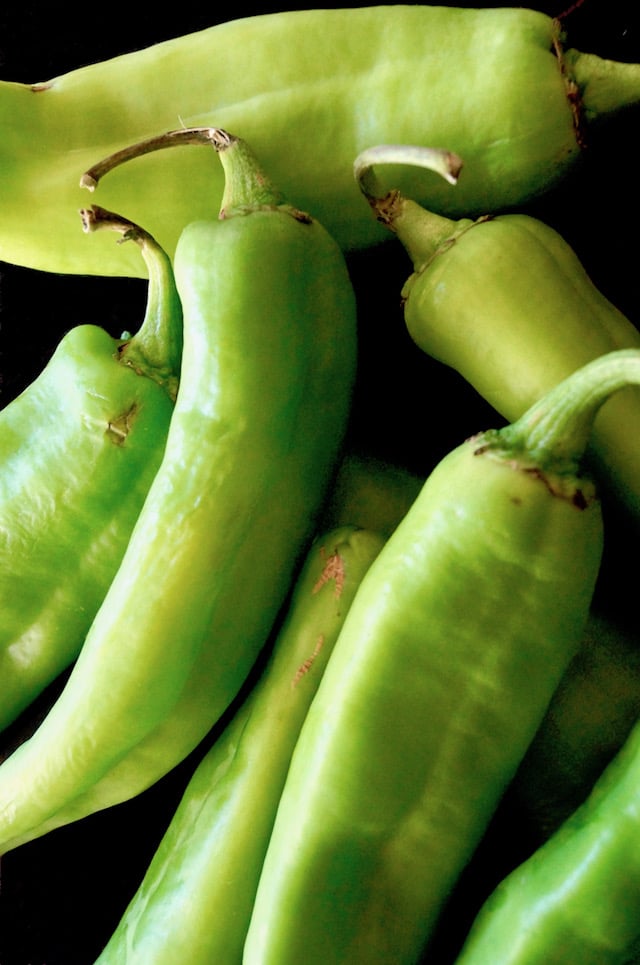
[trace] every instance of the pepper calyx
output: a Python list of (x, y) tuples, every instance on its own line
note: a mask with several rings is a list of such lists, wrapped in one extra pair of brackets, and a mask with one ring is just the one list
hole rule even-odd
[(541, 483), (551, 496), (563, 499), (582, 511), (598, 500), (598, 488), (590, 475), (582, 473), (578, 464), (571, 461), (566, 462), (534, 457), (524, 448), (510, 446), (500, 430), (487, 430), (472, 437), (467, 441), (471, 448), (474, 456), (490, 458), (501, 463), (512, 472), (521, 473)]

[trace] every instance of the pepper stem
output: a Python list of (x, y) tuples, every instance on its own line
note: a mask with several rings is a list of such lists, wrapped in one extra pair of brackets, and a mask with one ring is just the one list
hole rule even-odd
[(548, 392), (515, 422), (496, 431), (494, 436), (496, 448), (514, 456), (520, 454), (542, 469), (567, 474), (577, 472), (587, 449), (595, 418), (600, 408), (612, 394), (631, 385), (640, 385), (640, 349), (622, 349), (607, 353), (581, 367)]
[(354, 162), (354, 175), (361, 191), (371, 204), (384, 198), (387, 193), (382, 187), (374, 168), (381, 164), (403, 164), (422, 167), (440, 175), (451, 184), (456, 184), (464, 162), (457, 154), (445, 150), (409, 145), (376, 145), (361, 152)]
[(205, 127), (196, 128), (181, 128), (160, 134), (128, 146), (102, 159), (83, 174), (80, 179), (80, 186), (92, 191), (96, 188), (100, 180), (107, 174), (124, 163), (136, 158), (176, 145), (189, 144), (208, 144), (217, 147), (230, 140), (230, 136), (220, 128)]
[(98, 206), (92, 206), (80, 211), (84, 231), (88, 233), (103, 229), (109, 229), (121, 233), (120, 243), (130, 240), (134, 241), (139, 247), (147, 268), (148, 278), (148, 292), (144, 319), (137, 333), (125, 339), (119, 348), (119, 356), (122, 361), (144, 375), (164, 386), (171, 398), (175, 400), (177, 392), (182, 352), (182, 307), (175, 283), (171, 261), (164, 250), (149, 233), (139, 226), (125, 218)]
[(431, 259), (443, 245), (447, 244), (474, 223), (471, 219), (452, 220), (427, 210), (397, 190), (385, 191), (374, 169), (378, 165), (398, 164), (424, 168), (440, 175), (452, 185), (456, 184), (463, 165), (462, 159), (456, 154), (446, 150), (410, 145), (377, 145), (360, 153), (354, 163), (354, 176), (362, 193), (379, 221), (396, 234), (406, 250), (416, 271), (420, 271)]
[(614, 61), (578, 51), (570, 48), (563, 55), (565, 69), (572, 79), (579, 93), (581, 110), (587, 121), (610, 115), (632, 106), (637, 106), (640, 100), (640, 64)]
[(225, 187), (220, 209), (220, 218), (226, 218), (234, 214), (261, 207), (284, 206), (284, 197), (260, 166), (246, 142), (222, 129), (214, 127), (177, 128), (127, 147), (99, 161), (81, 176), (80, 186), (93, 191), (104, 176), (118, 166), (140, 156), (174, 146), (206, 144), (213, 147), (220, 156), (225, 172)]

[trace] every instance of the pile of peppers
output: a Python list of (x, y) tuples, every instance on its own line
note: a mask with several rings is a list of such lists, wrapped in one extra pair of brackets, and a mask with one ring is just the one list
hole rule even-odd
[(111, 14), (95, 39), (59, 11), (43, 11), (38, 45), (21, 10), (0, 13), (0, 305), (3, 334), (0, 439), (0, 965), (536, 965), (640, 965), (640, 656), (632, 563), (640, 529), (640, 329), (632, 229), (640, 200), (631, 162), (640, 110), (640, 24), (628, 4), (540, 2), (528, 8), (486, 3), (217, 12), (158, 11), (153, 24)]

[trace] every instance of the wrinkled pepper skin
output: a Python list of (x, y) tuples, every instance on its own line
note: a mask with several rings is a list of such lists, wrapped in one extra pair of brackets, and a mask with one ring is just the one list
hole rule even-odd
[[(282, 795), (262, 873), (244, 952), (244, 965), (287, 965), (291, 963), (413, 963), (419, 960), (451, 888), (476, 847), (539, 724), (561, 676), (580, 643), (601, 558), (603, 538), (601, 513), (589, 479), (578, 470), (595, 410), (607, 394), (640, 377), (640, 351), (576, 372), (513, 425), (472, 438), (448, 454), (429, 476), (418, 498), (363, 578), (299, 736)], [(609, 364), (621, 380), (608, 380)]]
[[(612, 350), (640, 347), (640, 334), (632, 322), (594, 285), (574, 251), (559, 232), (535, 217), (522, 213), (454, 220), (434, 214), (401, 193), (394, 192), (374, 205), (382, 218), (406, 247), (414, 267), (402, 291), (405, 324), (412, 339), (427, 354), (458, 372), (505, 420), (514, 421), (554, 385), (587, 362)], [(640, 390), (634, 386), (608, 400), (597, 416), (589, 453), (609, 499), (640, 524)]]
[(288, 603), (285, 619), (277, 634), (268, 663), (231, 720), (195, 771), (143, 880), (96, 965), (158, 965), (186, 961), (191, 965), (240, 962), (257, 883), (288, 765), (301, 726), (358, 586), (385, 541), (376, 533), (352, 527), (342, 527), (323, 534), (311, 548)]
[(99, 326), (88, 324), (72, 328), (63, 338), (42, 373), (0, 413), (0, 681), (0, 729), (8, 726), (75, 658), (124, 554), (131, 533), (162, 458), (175, 400), (182, 339), (182, 312), (168, 259), (149, 239), (144, 250), (151, 265), (147, 313), (137, 335), (115, 339)]
[[(0, 258), (7, 262), (58, 272), (137, 275), (141, 267), (124, 251), (115, 252), (106, 245), (90, 251), (78, 243), (71, 221), (80, 201), (78, 178), (97, 158), (176, 126), (216, 125), (239, 133), (254, 149), (287, 196), (320, 219), (344, 249), (380, 241), (385, 235), (360, 207), (351, 176), (352, 159), (369, 144), (384, 142), (446, 146), (465, 158), (469, 174), (455, 195), (421, 177), (415, 184), (409, 171), (406, 191), (428, 205), (451, 214), (494, 211), (522, 203), (556, 185), (581, 155), (581, 136), (576, 129), (640, 98), (640, 68), (567, 50), (561, 67), (555, 52), (558, 24), (541, 12), (525, 9), (472, 9), (402, 4), (373, 7), (292, 11), (238, 19), (52, 78), (34, 78), (34, 84), (0, 84), (1, 168), (2, 172)], [(104, 204), (146, 226), (171, 255), (184, 224), (210, 215), (223, 186), (212, 182), (207, 158), (193, 156), (148, 156), (112, 179), (103, 194)], [(38, 197), (37, 219), (24, 216), (33, 195)], [(45, 241), (54, 225), (59, 244), (52, 246)]]
[[(184, 313), (184, 344), (181, 380), (163, 459), (144, 503), (122, 561), (62, 693), (37, 731), (0, 765), (0, 852), (43, 833), (49, 822), (62, 824), (93, 809), (127, 799), (159, 779), (193, 750), (237, 694), (264, 644), (288, 592), (297, 558), (312, 537), (346, 430), (356, 363), (355, 297), (340, 248), (318, 222), (279, 202), (242, 142), (226, 137), (219, 151), (230, 185), (222, 219), (196, 222), (183, 229), (173, 266)], [(105, 780), (109, 791), (93, 797), (93, 788)], [(252, 191), (259, 184), (259, 203)]]
[(481, 908), (455, 965), (564, 965), (578, 962), (582, 965), (633, 965), (640, 957), (640, 725), (636, 724), (624, 745), (595, 786), (587, 800), (558, 829), (555, 834), (501, 882)]

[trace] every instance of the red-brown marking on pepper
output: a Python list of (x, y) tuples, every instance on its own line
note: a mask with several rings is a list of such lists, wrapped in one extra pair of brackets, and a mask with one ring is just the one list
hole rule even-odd
[(552, 496), (559, 497), (574, 505), (577, 509), (582, 510), (586, 509), (594, 499), (594, 495), (589, 496), (587, 492), (562, 477), (556, 477), (552, 474), (548, 474), (538, 468), (528, 468), (524, 467), (523, 470), (534, 477), (540, 480), (546, 487), (548, 491)]
[[(562, 46), (560, 18), (555, 18), (554, 22), (556, 29), (552, 44), (560, 68), (560, 72), (565, 84), (567, 101), (572, 115), (574, 131), (577, 145), (583, 151), (587, 146), (586, 127), (581, 92), (575, 80), (568, 75)], [(561, 16), (565, 17), (574, 9), (578, 7), (581, 3), (576, 3)]]
[(109, 421), (106, 430), (107, 434), (116, 445), (123, 446), (130, 431), (138, 409), (138, 405), (134, 402), (127, 411), (122, 413), (114, 419)]
[(307, 674), (311, 668), (324, 644), (324, 635), (320, 634), (316, 643), (316, 645), (310, 657), (306, 658), (296, 672), (290, 686), (294, 688), (303, 676)]
[[(330, 580), (335, 580), (335, 596), (340, 597), (343, 591), (345, 575), (344, 570), (344, 563), (338, 551), (336, 549), (327, 559), (325, 565), (321, 574), (313, 588), (312, 593), (315, 594)], [(321, 557), (325, 554), (324, 546), (320, 549)]]

